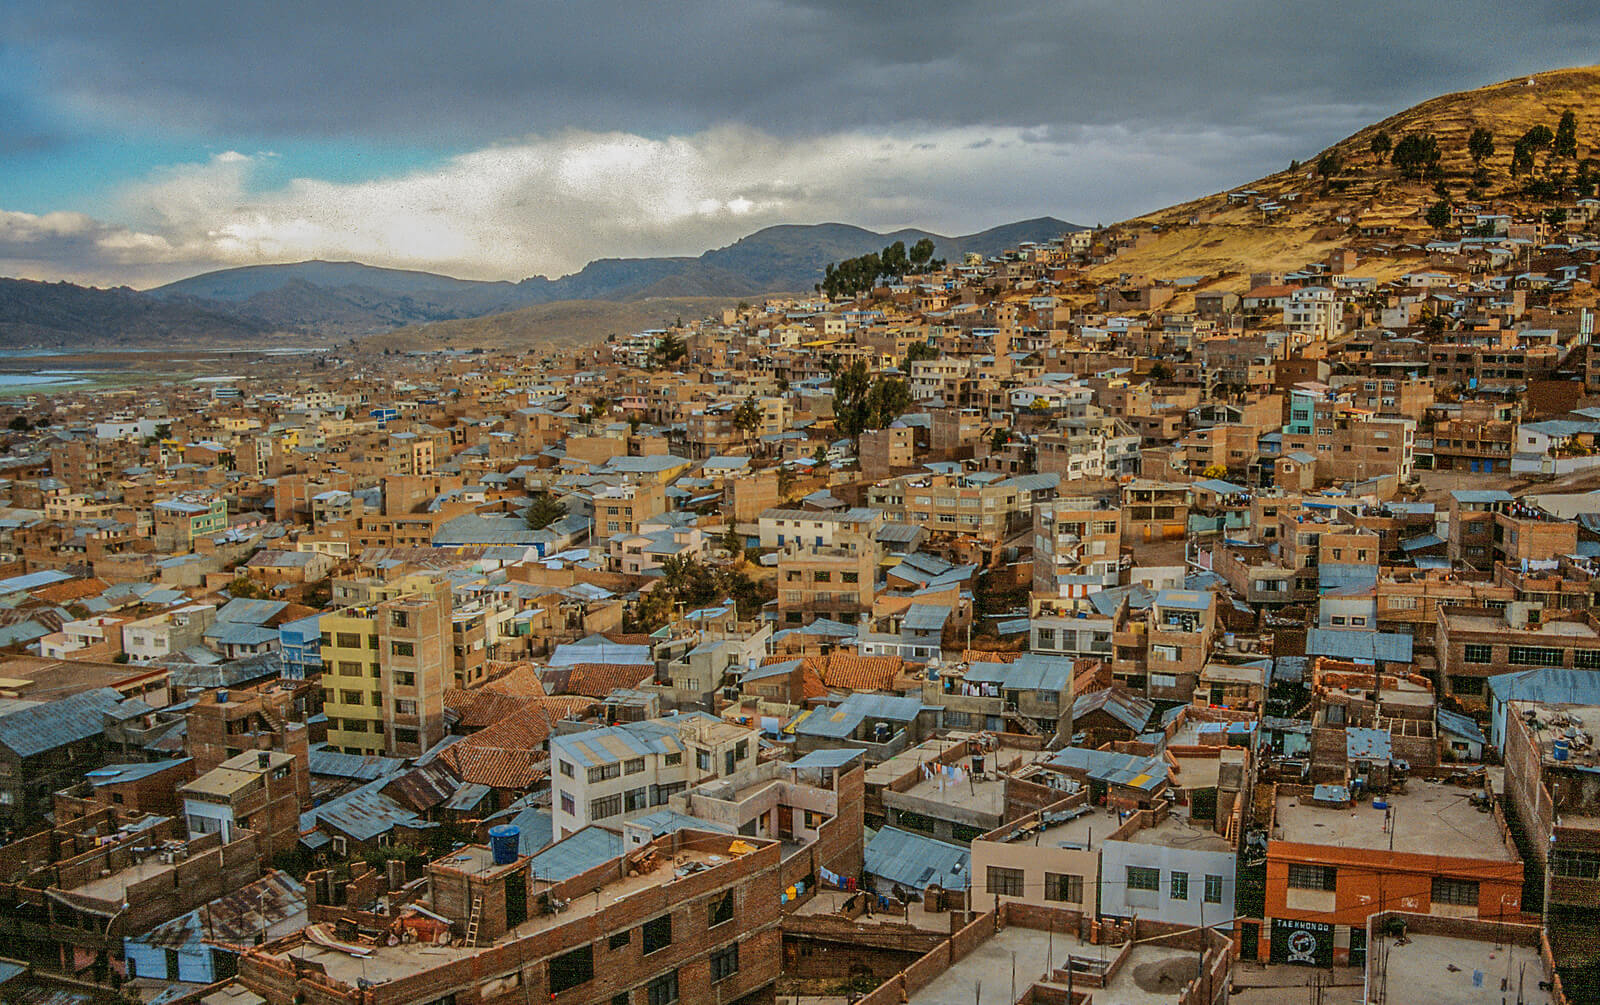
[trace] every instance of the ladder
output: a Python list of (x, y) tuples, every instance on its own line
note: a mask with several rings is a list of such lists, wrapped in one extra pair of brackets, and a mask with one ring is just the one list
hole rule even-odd
[(477, 948), (483, 904), (483, 899), (481, 895), (474, 895), (472, 902), (470, 915), (466, 934), (465, 945), (470, 948)]

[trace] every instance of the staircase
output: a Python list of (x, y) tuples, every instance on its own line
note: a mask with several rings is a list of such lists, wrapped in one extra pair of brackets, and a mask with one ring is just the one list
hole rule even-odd
[(466, 932), (465, 945), (470, 948), (477, 948), (483, 904), (483, 899), (481, 895), (474, 895), (472, 902), (470, 916)]
[(1006, 709), (1013, 721), (1019, 725), (1024, 733), (1035, 736), (1041, 736), (1045, 734), (1032, 719), (1021, 715), (1014, 704), (1007, 705)]

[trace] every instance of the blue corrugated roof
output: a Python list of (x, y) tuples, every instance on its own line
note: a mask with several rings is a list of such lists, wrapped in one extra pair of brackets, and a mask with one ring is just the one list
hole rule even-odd
[(1412, 638), (1406, 635), (1350, 630), (1313, 628), (1307, 632), (1306, 651), (1308, 656), (1325, 656), (1361, 662), (1383, 661), (1393, 663), (1411, 663), (1413, 658)]
[(621, 835), (598, 826), (590, 825), (547, 847), (534, 856), (531, 862), (532, 875), (537, 879), (557, 883), (572, 878), (622, 854), (623, 842)]
[(922, 891), (934, 885), (950, 890), (966, 889), (969, 885), (970, 853), (968, 848), (892, 827), (885, 827), (875, 834), (864, 850), (864, 872), (915, 891)]

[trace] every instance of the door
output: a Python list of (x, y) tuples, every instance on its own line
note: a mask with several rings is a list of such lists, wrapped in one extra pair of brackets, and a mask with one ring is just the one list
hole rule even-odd
[(1366, 930), (1364, 926), (1352, 926), (1350, 930), (1349, 955), (1349, 964), (1353, 967), (1364, 968), (1366, 963)]
[(506, 878), (505, 886), (506, 922), (508, 928), (514, 928), (527, 920), (527, 877), (523, 872), (519, 871)]

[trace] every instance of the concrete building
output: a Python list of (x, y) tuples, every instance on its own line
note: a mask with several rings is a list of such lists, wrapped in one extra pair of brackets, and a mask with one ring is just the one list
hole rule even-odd
[(754, 765), (759, 748), (755, 731), (697, 712), (552, 736), (550, 743), (554, 832), (558, 838), (572, 834), (593, 823), (613, 825), (667, 804), (671, 797), (709, 780), (731, 776)]

